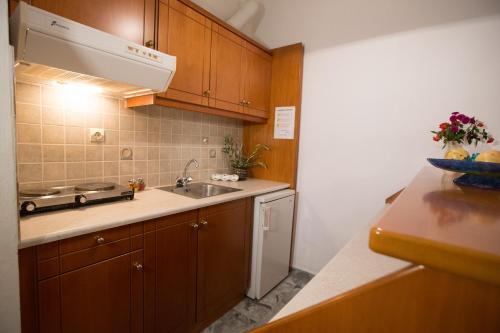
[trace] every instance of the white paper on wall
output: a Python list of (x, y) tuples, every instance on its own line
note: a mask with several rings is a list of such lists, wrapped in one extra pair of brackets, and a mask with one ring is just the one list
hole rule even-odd
[(295, 106), (285, 106), (281, 107), (276, 107), (275, 110), (274, 139), (294, 139), (295, 115)]

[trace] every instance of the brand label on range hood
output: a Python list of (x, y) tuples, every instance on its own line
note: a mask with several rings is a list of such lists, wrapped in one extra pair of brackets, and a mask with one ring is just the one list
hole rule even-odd
[(55, 20), (54, 19), (51, 23), (52, 28), (53, 27), (55, 26), (60, 28), (65, 29), (69, 31), (70, 29), (70, 28), (59, 23)]

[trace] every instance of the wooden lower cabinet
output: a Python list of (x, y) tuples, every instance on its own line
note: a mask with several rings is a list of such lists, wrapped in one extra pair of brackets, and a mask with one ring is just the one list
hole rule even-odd
[(142, 264), (142, 250), (134, 253), (123, 255), (39, 282), (38, 289), (39, 331), (50, 333), (63, 332), (80, 333), (142, 332), (142, 271), (136, 269), (137, 264)]
[[(172, 333), (199, 332), (244, 298), (249, 282), (251, 241), (252, 199), (247, 198), (174, 215), (107, 230), (21, 250), (19, 254), (20, 272), (22, 332), (59, 333), (140, 333)], [(68, 258), (73, 258), (71, 269), (65, 263)]]
[(198, 234), (198, 268), (197, 291), (197, 320), (201, 325), (212, 321), (232, 307), (244, 297), (247, 288), (248, 258), (246, 251), (246, 242), (250, 241), (248, 227), (249, 221), (246, 217), (246, 200), (240, 200), (229, 203), (205, 208), (200, 210), (200, 228)]

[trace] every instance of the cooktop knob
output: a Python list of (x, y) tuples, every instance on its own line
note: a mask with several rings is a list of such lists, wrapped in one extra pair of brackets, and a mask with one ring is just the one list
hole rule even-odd
[(81, 204), (85, 204), (87, 202), (87, 198), (83, 195), (80, 195), (76, 198), (77, 202), (77, 203)]

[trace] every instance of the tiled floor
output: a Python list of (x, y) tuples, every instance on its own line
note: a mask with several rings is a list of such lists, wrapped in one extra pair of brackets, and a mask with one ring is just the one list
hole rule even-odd
[(292, 270), (289, 276), (284, 280), (263, 298), (258, 301), (247, 298), (242, 301), (210, 326), (201, 333), (242, 333), (262, 325), (268, 322), (293, 296), (309, 282), (313, 275), (299, 270)]

